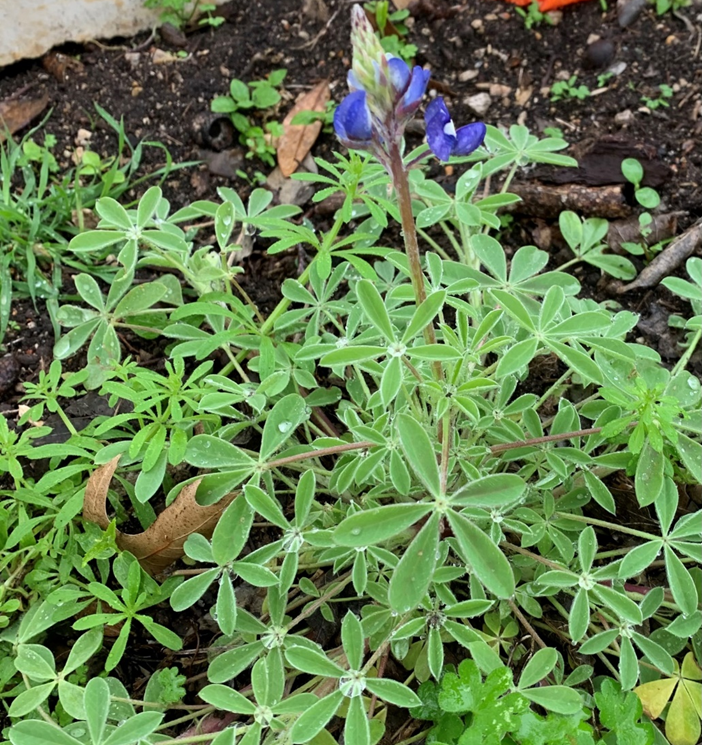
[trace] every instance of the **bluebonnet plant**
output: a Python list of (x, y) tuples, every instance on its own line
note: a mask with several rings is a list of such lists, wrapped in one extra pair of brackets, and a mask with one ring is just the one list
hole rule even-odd
[[(335, 111), (334, 128), (341, 142), (350, 148), (372, 152), (390, 174), (396, 191), (411, 278), (417, 306), (426, 298), (407, 170), (402, 153), (402, 143), (405, 127), (419, 107), (427, 87), (430, 72), (418, 66), (411, 70), (404, 61), (385, 53), (361, 5), (355, 5), (352, 10), (352, 30), (353, 62), (348, 77), (350, 92)], [(437, 98), (427, 109), (427, 139), (429, 147), (440, 160), (447, 160), (451, 154), (464, 155), (481, 145), (486, 127), (482, 124), (467, 125), (456, 131), (442, 98)], [(434, 327), (430, 324), (425, 330), (425, 341), (429, 344), (435, 343)], [(435, 368), (437, 378), (442, 377), (441, 364), (437, 362)]]

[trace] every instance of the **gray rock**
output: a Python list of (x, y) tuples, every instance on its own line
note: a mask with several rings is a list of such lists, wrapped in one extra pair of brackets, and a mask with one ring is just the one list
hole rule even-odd
[(469, 97), (465, 101), (466, 105), (474, 111), (480, 118), (486, 114), (492, 103), (492, 98), (487, 92), (482, 92)]

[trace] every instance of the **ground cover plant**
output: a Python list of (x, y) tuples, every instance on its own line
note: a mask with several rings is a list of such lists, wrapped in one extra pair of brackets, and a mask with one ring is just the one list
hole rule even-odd
[[(2, 736), (14, 745), (57, 743), (350, 743), (650, 743), (695, 744), (700, 733), (700, 514), (680, 506), (686, 488), (702, 482), (700, 382), (685, 369), (701, 339), (702, 261), (695, 257), (666, 286), (691, 305), (684, 326), (686, 350), (672, 369), (632, 336), (636, 315), (581, 296), (579, 280), (559, 268), (549, 269), (547, 252), (525, 244), (509, 258), (500, 242), (500, 211), (519, 200), (509, 190), (519, 170), (538, 164), (573, 165), (561, 137), (539, 139), (520, 124), (504, 130), (480, 123), (454, 123), (440, 96), (426, 105), (426, 145), (404, 153), (402, 132), (423, 102), (429, 72), (387, 56), (362, 13), (354, 12), (352, 90), (336, 110), (335, 131), (349, 151), (318, 162), (319, 173), (297, 176), (317, 186), (316, 203), (335, 195), (341, 204), (327, 230), (257, 188), (244, 201), (232, 188), (174, 211), (156, 185), (129, 206), (105, 195), (96, 205), (98, 224), (74, 237), (66, 249), (79, 263), (110, 263), (108, 277), (75, 274), (76, 295), (63, 301), (56, 316), (63, 329), (51, 367), (26, 389), (18, 429), (0, 418), (4, 552), (0, 678), (10, 721)], [(264, 317), (241, 287), (235, 259), (245, 235), (266, 238), (271, 256), (301, 246), (307, 259), (297, 278), (284, 280), (280, 304)], [(625, 279), (631, 266), (605, 250), (603, 222), (563, 211), (560, 228), (575, 259)], [(170, 362), (157, 373), (129, 357), (128, 334), (168, 344)], [(612, 475), (631, 475), (637, 505), (652, 518), (639, 526), (623, 522)], [(531, 368), (543, 358), (558, 360), (558, 377), (539, 395), (523, 389)], [(98, 393), (109, 408), (78, 431), (65, 409)], [(451, 192), (429, 177), (424, 166), (435, 157), (460, 173)], [(194, 614), (210, 626), (204, 654), (187, 619)], [(643, 208), (652, 204), (634, 164), (625, 166)], [(405, 246), (385, 245), (383, 228), (401, 224)], [(47, 415), (57, 414), (68, 433), (52, 440)], [(212, 245), (195, 240), (194, 223), (213, 227)]]

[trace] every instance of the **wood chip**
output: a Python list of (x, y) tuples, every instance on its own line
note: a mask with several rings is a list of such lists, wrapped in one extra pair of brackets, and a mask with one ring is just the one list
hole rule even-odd
[(649, 245), (653, 245), (661, 241), (671, 238), (677, 231), (677, 218), (684, 216), (685, 212), (672, 212), (670, 213), (653, 215), (651, 224), (647, 227), (652, 231), (645, 237), (641, 235), (641, 224), (636, 214), (624, 220), (618, 220), (610, 222), (607, 235), (607, 243), (610, 249), (616, 253), (623, 252), (622, 244), (628, 242), (640, 243), (644, 241)]
[(657, 286), (661, 280), (669, 275), (700, 247), (702, 247), (702, 220), (698, 220), (692, 227), (672, 242), (645, 267), (634, 281), (617, 289), (619, 295), (636, 289), (646, 289)]
[(325, 106), (330, 97), (329, 82), (324, 80), (308, 92), (300, 96), (292, 109), (285, 118), (283, 122), (284, 132), (279, 140), (277, 148), (278, 163), (284, 177), (289, 177), (298, 167), (313, 146), (322, 128), (322, 121), (316, 121), (307, 125), (292, 125), (291, 122), (296, 115), (304, 111), (324, 112)]
[[(116, 531), (116, 542), (120, 549), (131, 552), (147, 572), (153, 575), (160, 573), (175, 561), (184, 555), (183, 545), (189, 534), (198, 533), (210, 537), (222, 512), (235, 498), (236, 494), (227, 495), (213, 505), (200, 506), (194, 497), (201, 480), (197, 480), (184, 487), (174, 501), (159, 515), (154, 523), (144, 532), (132, 535)], [(97, 469), (91, 475), (86, 486), (82, 518), (96, 524), (104, 530), (110, 523), (106, 509), (106, 502), (108, 490), (121, 456), (117, 456)]]
[(572, 210), (586, 217), (593, 216), (611, 219), (626, 217), (632, 212), (626, 200), (621, 186), (589, 187), (578, 184), (552, 185), (535, 182), (513, 183), (510, 187), (510, 192), (520, 196), (522, 201), (511, 206), (507, 210), (536, 217), (555, 218), (564, 210)]
[(5, 141), (8, 130), (11, 135), (26, 126), (46, 108), (49, 100), (47, 95), (43, 95), (39, 97), (19, 99), (7, 99), (0, 102), (0, 143)]

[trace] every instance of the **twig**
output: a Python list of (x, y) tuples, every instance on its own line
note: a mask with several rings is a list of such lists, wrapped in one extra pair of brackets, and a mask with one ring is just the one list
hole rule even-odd
[[(491, 454), (495, 454), (518, 448), (541, 444), (550, 442), (554, 442), (565, 439), (570, 439), (576, 437), (587, 436), (600, 433), (602, 429), (601, 427), (592, 428), (545, 436), (509, 443), (503, 443), (490, 447)], [(632, 421), (631, 426), (635, 425)]]
[(513, 600), (509, 599), (508, 602), (511, 610), (533, 639), (540, 648), (545, 649), (547, 646), (533, 627), (529, 622)]
[(293, 48), (297, 50), (308, 49), (313, 49), (321, 38), (327, 33), (331, 25), (337, 16), (340, 12), (342, 8), (340, 7), (335, 11), (329, 19), (324, 28), (311, 40), (300, 46)]
[(290, 456), (266, 463), (265, 466), (268, 469), (278, 468), (299, 461), (356, 450), (375, 447), (377, 444), (370, 441), (361, 441), (354, 443), (348, 443), (305, 452)]

